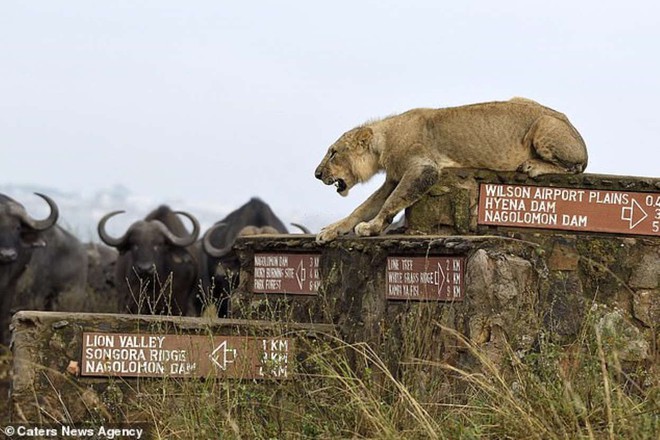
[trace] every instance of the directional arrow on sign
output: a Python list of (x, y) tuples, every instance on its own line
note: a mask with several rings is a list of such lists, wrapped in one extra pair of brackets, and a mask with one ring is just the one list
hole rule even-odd
[(237, 350), (227, 346), (227, 341), (225, 340), (215, 348), (209, 356), (210, 360), (219, 368), (224, 371), (227, 367), (227, 365), (234, 362), (236, 358), (237, 354)]
[(437, 263), (438, 269), (436, 272), (437, 281), (436, 279), (436, 285), (438, 285), (438, 294), (440, 295), (441, 292), (445, 282), (446, 282), (446, 278), (445, 273), (441, 266), (440, 262)]
[(629, 229), (633, 229), (649, 216), (647, 213), (638, 202), (634, 199), (632, 199), (630, 206), (622, 207), (621, 214), (621, 219), (624, 220), (629, 221)]
[(303, 261), (301, 260), (296, 270), (296, 278), (300, 288), (302, 291), (304, 283), (306, 279), (306, 269), (304, 268)]

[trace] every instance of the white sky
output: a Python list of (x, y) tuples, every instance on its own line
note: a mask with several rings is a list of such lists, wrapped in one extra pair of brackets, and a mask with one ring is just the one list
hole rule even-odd
[(591, 160), (587, 172), (658, 177), (660, 121), (657, 110), (660, 99), (660, 4), (656, 1), (430, 1), (400, 0), (311, 2), (307, 1), (4, 1), (0, 6), (0, 184), (33, 184), (84, 192), (120, 184), (155, 202), (177, 199), (236, 208), (255, 195), (269, 203), (284, 221), (301, 220), (316, 228), (351, 212), (377, 185), (354, 190), (346, 200), (314, 178), (313, 171), (326, 149), (341, 133), (367, 120), (418, 107), (443, 107), (526, 96), (567, 114), (586, 140)]

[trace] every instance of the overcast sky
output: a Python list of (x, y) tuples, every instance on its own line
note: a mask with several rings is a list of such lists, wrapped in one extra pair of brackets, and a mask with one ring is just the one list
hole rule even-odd
[(330, 144), (345, 131), (365, 121), (418, 107), (444, 107), (524, 96), (564, 112), (583, 135), (591, 156), (587, 172), (659, 177), (660, 120), (660, 4), (656, 1), (403, 1), (166, 1), (4, 1), (0, 6), (0, 184), (33, 184), (86, 193), (120, 184), (155, 203), (183, 200), (234, 208), (259, 195), (286, 221), (303, 221), (315, 228), (350, 213), (376, 186), (367, 184), (344, 199), (315, 179), (312, 172)]

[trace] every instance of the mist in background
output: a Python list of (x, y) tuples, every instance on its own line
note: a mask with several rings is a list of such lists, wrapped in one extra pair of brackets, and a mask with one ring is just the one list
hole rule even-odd
[(523, 2), (353, 1), (318, 2), (116, 1), (108, 2), (4, 2), (0, 7), (0, 191), (26, 205), (33, 216), (47, 215), (47, 205), (30, 193), (37, 189), (51, 195), (61, 207), (62, 221), (85, 239), (95, 239), (96, 221), (109, 210), (124, 209), (128, 212), (109, 225), (110, 232), (121, 233), (121, 228), (163, 203), (192, 212), (207, 226), (256, 196), (269, 203), (285, 223), (300, 222), (315, 230), (351, 212), (383, 179), (354, 189), (346, 199), (314, 178), (313, 172), (328, 146), (345, 131), (365, 121), (418, 107), (444, 107), (524, 96), (565, 113), (584, 137), (590, 156), (587, 172), (657, 177), (660, 122), (655, 110), (660, 98), (660, 59), (657, 55), (660, 38), (660, 5), (650, 1)]

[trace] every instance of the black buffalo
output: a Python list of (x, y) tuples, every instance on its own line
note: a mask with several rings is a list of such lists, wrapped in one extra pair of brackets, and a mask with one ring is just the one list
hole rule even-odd
[(88, 290), (87, 294), (90, 301), (90, 310), (100, 313), (119, 313), (125, 311), (125, 301), (118, 297), (115, 280), (115, 270), (118, 253), (116, 249), (97, 242), (84, 243), (88, 258), (87, 286)]
[[(198, 221), (191, 214), (181, 211), (174, 212), (164, 204), (149, 214), (145, 218), (132, 224), (124, 235), (118, 238), (110, 237), (105, 229), (106, 222), (112, 217), (124, 211), (116, 211), (105, 215), (98, 223), (98, 234), (103, 242), (119, 250), (119, 256), (115, 264), (115, 283), (120, 296), (127, 300), (128, 310), (133, 313), (188, 315), (189, 294), (194, 291), (198, 276), (198, 263), (191, 246), (197, 240), (200, 229)], [(187, 217), (193, 225), (193, 231), (189, 234), (178, 215)]]
[(87, 270), (87, 254), (79, 240), (56, 224), (59, 214), (59, 210), (56, 203), (45, 194), (35, 193), (49, 205), (50, 213), (45, 219), (37, 220), (28, 215), (24, 207), (6, 195), (0, 193), (0, 344), (7, 344), (9, 339), (9, 322), (12, 314), (19, 310), (78, 310), (84, 306), (84, 294)]
[[(201, 249), (200, 258), (202, 287), (204, 292), (197, 304), (199, 311), (210, 302), (215, 303), (218, 310), (218, 316), (225, 318), (228, 314), (228, 301), (231, 291), (238, 285), (240, 264), (236, 255), (232, 251), (236, 237), (261, 234), (285, 234), (289, 232), (282, 221), (277, 217), (268, 204), (257, 198), (253, 198), (248, 202), (229, 214), (206, 231), (199, 245)], [(311, 233), (304, 226), (293, 224), (305, 233)]]

